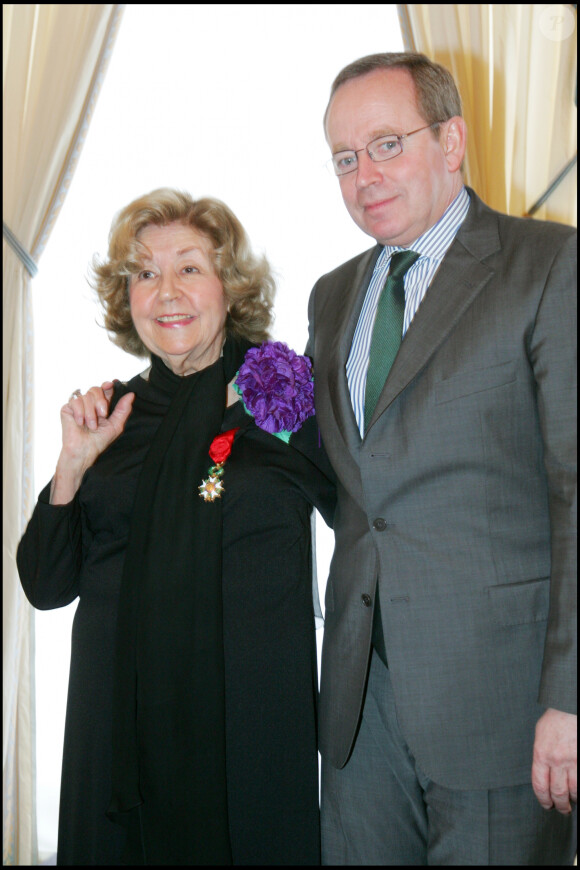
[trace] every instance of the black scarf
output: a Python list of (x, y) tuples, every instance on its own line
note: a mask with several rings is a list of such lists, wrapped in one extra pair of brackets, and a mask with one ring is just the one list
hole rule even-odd
[(108, 815), (128, 828), (128, 846), (123, 859), (125, 863), (176, 864), (232, 864), (228, 825), (225, 763), (225, 719), (222, 611), (222, 499), (209, 503), (199, 497), (198, 487), (213, 463), (207, 452), (213, 439), (220, 431), (226, 404), (227, 385), (241, 365), (249, 343), (228, 338), (223, 355), (214, 365), (184, 378), (174, 375), (161, 360), (153, 356), (150, 383), (172, 393), (172, 402), (155, 435), (142, 468), (135, 497), (119, 601), (113, 705), (113, 793)]

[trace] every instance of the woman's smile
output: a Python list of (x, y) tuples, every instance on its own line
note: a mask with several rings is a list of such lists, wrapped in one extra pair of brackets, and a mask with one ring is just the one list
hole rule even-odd
[(163, 327), (169, 327), (167, 328), (184, 326), (188, 325), (195, 319), (196, 315), (180, 314), (173, 314), (169, 315), (162, 315), (155, 318), (156, 321)]

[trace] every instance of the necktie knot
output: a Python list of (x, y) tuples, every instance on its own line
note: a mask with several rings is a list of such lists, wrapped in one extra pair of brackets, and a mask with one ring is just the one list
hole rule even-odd
[(403, 277), (408, 270), (420, 256), (418, 253), (410, 250), (403, 251), (392, 253), (389, 271), (389, 277), (393, 280), (398, 280)]

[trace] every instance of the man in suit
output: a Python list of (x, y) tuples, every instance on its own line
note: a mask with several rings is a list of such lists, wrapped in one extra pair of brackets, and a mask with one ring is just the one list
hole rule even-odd
[[(320, 747), (323, 761), (322, 788), (323, 864), (572, 864), (575, 850), (576, 750), (575, 664), (576, 540), (575, 409), (576, 405), (575, 230), (562, 225), (509, 217), (490, 210), (461, 179), (467, 133), (458, 92), (449, 72), (422, 55), (390, 54), (366, 57), (346, 67), (335, 79), (325, 117), (325, 131), (345, 205), (354, 222), (378, 244), (319, 279), (311, 295), (309, 351), (314, 359), (317, 414), (326, 448), (338, 477), (336, 545), (327, 586), (320, 701)], [(400, 315), (394, 352), (375, 345)], [(395, 362), (376, 388), (376, 367), (390, 355)], [(385, 277), (394, 272), (387, 309)]]

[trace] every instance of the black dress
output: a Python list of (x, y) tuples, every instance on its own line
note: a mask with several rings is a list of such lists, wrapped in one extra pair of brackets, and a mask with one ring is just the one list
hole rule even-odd
[[(222, 430), (240, 427), (225, 467), (223, 505), (223, 596), (226, 696), (226, 750), (228, 809), (233, 862), (239, 865), (320, 864), (316, 717), (317, 677), (311, 566), (311, 514), (313, 504), (331, 524), (334, 507), (333, 475), (321, 445), (315, 418), (310, 418), (288, 444), (258, 428), (239, 402), (226, 410)], [(134, 494), (147, 449), (171, 398), (139, 376), (125, 386), (137, 394), (124, 432), (85, 474), (80, 488), (70, 505), (56, 506), (48, 504), (49, 486), (43, 490), (16, 556), (22, 584), (29, 601), (40, 610), (61, 607), (79, 598), (72, 629), (71, 660), (63, 755), (57, 863), (63, 865), (119, 865), (126, 834), (105, 816), (111, 796), (111, 744), (112, 692), (117, 605)]]

